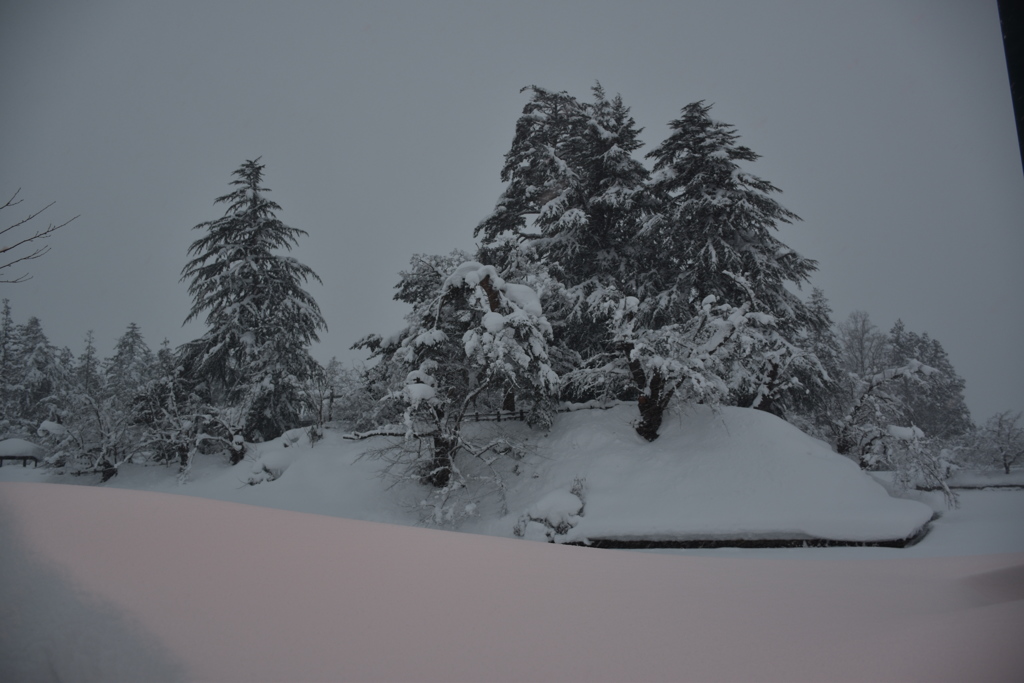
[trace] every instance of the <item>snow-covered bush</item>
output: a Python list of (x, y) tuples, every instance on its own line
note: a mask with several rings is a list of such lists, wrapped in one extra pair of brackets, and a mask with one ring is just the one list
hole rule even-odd
[(253, 461), (250, 473), (245, 480), (246, 484), (253, 486), (279, 479), (295, 460), (298, 455), (297, 449), (304, 442), (310, 446), (315, 445), (315, 440), (311, 438), (307, 429), (293, 429), (283, 434), (278, 441), (272, 442), (279, 445), (270, 445), (256, 446), (259, 450), (257, 455)]
[(547, 358), (547, 342), (551, 332), (536, 292), (529, 286), (505, 281), (494, 267), (463, 259), (458, 251), (447, 257), (414, 257), (412, 273), (403, 273), (398, 297), (414, 305), (404, 330), (388, 339), (373, 335), (357, 344), (381, 358), (372, 375), (387, 387), (380, 403), (378, 429), (374, 433), (389, 432), (399, 439), (373, 453), (386, 462), (385, 472), (400, 479), (414, 479), (433, 488), (423, 504), (432, 523), (451, 524), (475, 510), (476, 498), (484, 490), (504, 494), (503, 462), (518, 455), (518, 446), (504, 436), (474, 439), (465, 433), (464, 426), (468, 414), (500, 408), (514, 401), (532, 426), (550, 425), (558, 379)]
[(578, 523), (584, 512), (586, 482), (585, 478), (576, 477), (569, 490), (561, 489), (552, 490), (543, 496), (527, 509), (514, 525), (513, 532), (515, 536), (531, 540), (547, 540), (551, 542), (559, 542)]
[(72, 394), (63, 401), (61, 430), (46, 429), (38, 431), (51, 455), (45, 460), (48, 465), (62, 469), (70, 474), (101, 473), (104, 482), (117, 475), (117, 468), (145, 452), (142, 432), (129, 408), (113, 397), (99, 398), (85, 394)]
[(959, 507), (958, 496), (947, 486), (947, 481), (958, 467), (951, 452), (940, 447), (937, 440), (926, 438), (921, 428), (889, 426), (883, 446), (883, 453), (879, 456), (873, 456), (893, 471), (893, 483), (896, 490), (903, 491), (913, 488), (920, 488), (942, 491), (947, 506), (951, 508)]

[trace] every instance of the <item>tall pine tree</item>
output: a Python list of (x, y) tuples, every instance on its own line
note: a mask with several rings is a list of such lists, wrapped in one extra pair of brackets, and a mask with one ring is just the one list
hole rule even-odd
[(654, 160), (653, 189), (662, 205), (658, 218), (650, 226), (649, 243), (654, 246), (662, 274), (670, 308), (695, 309), (703, 297), (710, 295), (736, 305), (751, 298), (753, 308), (774, 315), (782, 329), (799, 328), (809, 323), (809, 313), (803, 302), (784, 285), (802, 285), (816, 269), (816, 263), (797, 254), (775, 236), (779, 224), (800, 220), (798, 216), (781, 205), (771, 196), (779, 191), (774, 185), (743, 170), (739, 162), (753, 162), (760, 157), (747, 147), (737, 144), (738, 135), (732, 126), (713, 120), (709, 114), (711, 106), (697, 101), (682, 108), (681, 116), (669, 124), (673, 134), (646, 156)]
[(275, 215), (282, 207), (265, 197), (269, 190), (262, 186), (264, 166), (258, 159), (247, 161), (234, 172), (233, 191), (214, 200), (227, 206), (223, 217), (194, 227), (206, 233), (189, 247), (190, 260), (182, 271), (182, 281), (188, 281), (193, 305), (186, 322), (204, 315), (208, 330), (202, 337), (183, 348), (187, 373), (215, 404), (229, 405), (239, 410), (239, 424), (248, 440), (272, 439), (298, 422), (301, 410), (301, 383), (319, 368), (307, 349), (327, 327), (317, 304), (303, 286), (311, 279), (321, 281), (311, 268), (277, 251), (290, 251), (307, 232), (286, 225)]
[(104, 371), (107, 393), (114, 396), (124, 405), (131, 405), (155, 373), (155, 360), (152, 352), (144, 340), (138, 325), (132, 321), (121, 337), (116, 342), (114, 355), (104, 361)]
[(633, 292), (638, 268), (633, 255), (644, 208), (650, 208), (646, 168), (631, 154), (642, 146), (635, 121), (619, 95), (609, 100), (600, 84), (594, 85), (592, 103), (581, 102), (569, 94), (529, 86), (530, 99), (516, 125), (516, 134), (502, 170), (501, 179), (507, 183), (494, 211), (475, 229), (482, 242), (480, 260), (498, 266), (507, 277), (520, 277), (529, 270), (547, 270), (560, 285), (560, 294), (544, 304), (554, 331), (553, 356), (574, 357), (574, 364), (609, 349), (608, 316), (602, 305), (606, 291)]
[(962, 435), (973, 429), (973, 423), (964, 397), (965, 381), (957, 375), (947, 354), (939, 341), (930, 337), (927, 333), (919, 334), (907, 331), (902, 320), (897, 320), (889, 334), (888, 361), (891, 366), (905, 365), (909, 360), (916, 360), (935, 369), (922, 384), (904, 380), (899, 380), (894, 388), (904, 407), (904, 420), (922, 429), (926, 435), (946, 438)]

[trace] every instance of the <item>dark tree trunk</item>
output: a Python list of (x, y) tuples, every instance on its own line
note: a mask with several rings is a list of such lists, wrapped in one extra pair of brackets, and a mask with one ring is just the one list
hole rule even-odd
[(451, 480), (451, 459), (456, 446), (456, 439), (439, 435), (434, 435), (433, 440), (433, 454), (427, 470), (422, 479), (423, 483), (439, 488), (446, 486)]
[(836, 439), (836, 450), (839, 455), (849, 455), (852, 451), (856, 443), (850, 436), (850, 430), (847, 428), (843, 428)]
[(774, 411), (775, 404), (773, 396), (769, 394), (761, 399), (761, 401), (754, 409), (763, 411), (775, 415), (779, 415)]
[[(628, 363), (629, 371), (639, 392), (638, 406), (641, 417), (640, 423), (636, 426), (636, 432), (647, 441), (653, 441), (659, 437), (658, 432), (662, 423), (664, 411), (675, 389), (671, 388), (666, 389), (663, 377), (655, 371), (649, 381), (639, 360), (631, 358)], [(633, 349), (633, 344), (627, 343), (622, 346), (623, 351), (629, 359)]]
[(498, 312), (500, 301), (498, 294), (494, 287), (489, 275), (481, 280), (480, 285), (484, 290), (486, 294), (491, 312)]
[(636, 427), (637, 433), (648, 441), (653, 441), (658, 438), (665, 410), (673, 394), (674, 389), (666, 389), (663, 378), (659, 373), (655, 372), (651, 378), (648, 389), (650, 393), (641, 393), (638, 399), (638, 406), (641, 417), (640, 423)]
[(653, 441), (659, 437), (658, 431), (663, 420), (664, 407), (657, 402), (651, 400), (645, 396), (641, 396), (638, 402), (641, 419), (636, 428), (636, 432), (647, 441)]
[(243, 460), (245, 453), (245, 449), (244, 440), (238, 439), (241, 433), (236, 431), (232, 431), (231, 436), (232, 440), (230, 462), (232, 466), (236, 465)]
[(504, 394), (501, 410), (514, 413), (516, 410), (516, 399), (515, 392), (509, 388)]

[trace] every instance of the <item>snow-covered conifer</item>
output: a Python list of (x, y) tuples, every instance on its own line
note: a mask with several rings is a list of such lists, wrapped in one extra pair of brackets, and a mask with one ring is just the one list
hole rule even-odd
[[(805, 305), (786, 285), (802, 285), (816, 268), (815, 262), (799, 255), (775, 237), (779, 224), (800, 220), (797, 215), (783, 207), (772, 197), (779, 189), (744, 170), (739, 162), (753, 162), (760, 156), (736, 142), (739, 137), (732, 126), (713, 120), (709, 114), (711, 106), (698, 101), (683, 108), (680, 116), (669, 124), (673, 133), (646, 157), (653, 159), (652, 188), (661, 206), (658, 217), (647, 225), (645, 234), (658, 270), (650, 275), (656, 286), (663, 313), (674, 320), (685, 318), (683, 311), (696, 309), (703, 298), (710, 295), (736, 306), (749, 299), (745, 286), (753, 292), (753, 309), (774, 315), (782, 331), (798, 329), (809, 322)], [(735, 276), (741, 276), (745, 285), (741, 286)]]
[(17, 434), (21, 432), (19, 417), (20, 396), (22, 391), (21, 380), (20, 343), (17, 334), (17, 328), (13, 321), (9, 299), (4, 299), (0, 311), (0, 435), (11, 433)]
[[(517, 123), (516, 134), (502, 170), (502, 180), (508, 183), (493, 213), (476, 228), (475, 234), (482, 237), (483, 259), (511, 275), (524, 262), (540, 262), (563, 287), (563, 302), (548, 312), (555, 331), (554, 344), (584, 359), (607, 349), (606, 321), (599, 316), (604, 290), (628, 291), (638, 272), (633, 252), (644, 209), (650, 206), (646, 168), (631, 154), (640, 147), (639, 130), (620, 96), (609, 101), (599, 83), (593, 88), (594, 102), (584, 104), (565, 92), (556, 93), (536, 86), (527, 87), (531, 97)], [(498, 258), (488, 258), (488, 251), (497, 252)]]
[(138, 326), (134, 322), (129, 324), (125, 332), (116, 342), (114, 355), (104, 361), (104, 374), (107, 394), (116, 396), (124, 405), (130, 405), (151, 378), (154, 371), (154, 356), (144, 339)]
[(99, 399), (104, 382), (104, 378), (100, 371), (100, 362), (95, 345), (94, 331), (90, 330), (86, 333), (84, 350), (79, 356), (74, 368), (74, 379), (76, 391)]
[(318, 367), (307, 348), (327, 326), (314, 299), (303, 287), (308, 280), (321, 280), (309, 267), (276, 251), (292, 249), (306, 232), (286, 225), (275, 215), (282, 207), (265, 197), (268, 189), (262, 186), (264, 165), (258, 159), (245, 162), (235, 173), (234, 191), (215, 200), (228, 206), (223, 217), (194, 227), (207, 233), (192, 244), (188, 254), (193, 257), (182, 270), (182, 280), (187, 280), (194, 303), (186, 321), (205, 315), (208, 332), (184, 347), (186, 373), (203, 388), (214, 403), (234, 408), (246, 437), (252, 440), (273, 438), (296, 423), (302, 407), (302, 383)]
[(853, 392), (847, 372), (843, 368), (842, 350), (832, 319), (832, 312), (829, 302), (820, 288), (814, 288), (807, 302), (810, 324), (798, 333), (795, 343), (808, 358), (809, 362), (818, 366), (810, 372), (798, 367), (794, 373), (799, 385), (788, 392), (784, 398), (786, 417), (808, 432), (821, 438), (828, 438), (832, 425), (843, 417), (848, 401)]
[(54, 417), (53, 398), (58, 390), (67, 379), (68, 368), (61, 363), (58, 349), (50, 343), (43, 330), (40, 320), (33, 316), (25, 324), (17, 328), (16, 336), (21, 346), (17, 371), (19, 376), (18, 384), (20, 385), (18, 415), (21, 420), (36, 427), (43, 420)]
[(613, 382), (612, 391), (628, 387), (628, 394), (636, 398), (640, 414), (636, 429), (638, 434), (650, 441), (657, 439), (665, 413), (673, 399), (700, 403), (717, 404), (728, 394), (730, 387), (728, 382), (730, 361), (745, 356), (753, 346), (764, 346), (764, 340), (775, 326), (771, 315), (751, 311), (749, 302), (738, 307), (718, 303), (713, 295), (706, 297), (697, 313), (682, 323), (663, 325), (655, 328), (645, 324), (642, 316), (642, 301), (630, 296), (606, 302), (613, 310), (611, 320), (613, 352), (592, 358), (588, 365), (570, 374), (565, 380), (580, 389), (593, 391)]
[(903, 379), (897, 381), (894, 388), (903, 403), (906, 422), (920, 428), (930, 437), (950, 438), (962, 435), (974, 428), (964, 395), (965, 381), (959, 377), (940, 342), (926, 334), (919, 334), (907, 331), (902, 321), (898, 320), (890, 331), (888, 342), (888, 365), (899, 366), (913, 359), (921, 362), (935, 369), (927, 378), (923, 385)]

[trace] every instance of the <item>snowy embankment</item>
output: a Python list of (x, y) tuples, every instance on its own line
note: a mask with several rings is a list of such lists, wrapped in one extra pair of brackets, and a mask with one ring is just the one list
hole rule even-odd
[(668, 556), (552, 545), (310, 515), (189, 497), (97, 487), (0, 483), (0, 606), (0, 680), (369, 681), (514, 681), (537, 680), (919, 681), (1016, 680), (1024, 669), (1024, 651), (1017, 646), (1024, 617), (1024, 554), (896, 560), (799, 560)]
[[(582, 411), (559, 416), (549, 438), (537, 441), (541, 453), (537, 473), (548, 491), (537, 491), (534, 483), (512, 484), (510, 496), (534, 519), (539, 516), (528, 507), (541, 501), (552, 527), (556, 519), (565, 520), (573, 527), (555, 538), (566, 541), (634, 541), (677, 542), (713, 540), (824, 540), (842, 542), (900, 541), (914, 537), (930, 520), (934, 510), (919, 502), (891, 497), (885, 489), (846, 458), (777, 417), (750, 409), (693, 407), (666, 421), (657, 441), (646, 443), (631, 427), (636, 408), (624, 405), (605, 411)], [(500, 525), (511, 525), (509, 518), (481, 527), (482, 531), (502, 535)], [(568, 495), (575, 479), (584, 482), (581, 502)]]
[[(560, 414), (548, 434), (533, 432), (521, 423), (483, 423), (467, 425), (467, 430), (482, 436), (499, 430), (528, 442), (525, 458), (504, 471), (506, 513), (494, 495), (474, 503), (477, 516), (464, 521), (460, 530), (509, 537), (517, 530), (528, 539), (568, 542), (636, 541), (670, 543), (718, 541), (782, 542), (786, 541), (897, 542), (914, 537), (930, 520), (935, 511), (921, 502), (891, 497), (883, 486), (823, 444), (774, 416), (749, 409), (692, 407), (666, 420), (660, 439), (649, 443), (634, 432), (635, 406), (623, 405), (607, 410), (584, 410)], [(416, 524), (423, 512), (418, 503), (429, 498), (429, 489), (409, 483), (394, 487), (377, 476), (381, 464), (363, 454), (384, 444), (386, 437), (350, 442), (332, 429), (312, 448), (304, 431), (295, 430), (272, 442), (253, 445), (246, 461), (231, 469), (222, 458), (197, 459), (189, 482), (179, 486), (174, 468), (126, 466), (105, 486), (173, 492), (298, 511), (373, 521)], [(3, 475), (8, 478), (94, 484), (99, 477), (49, 476), (43, 473)]]

